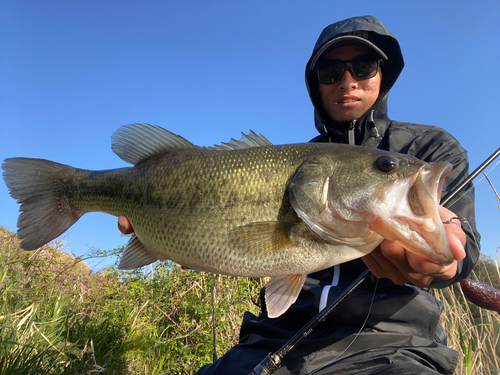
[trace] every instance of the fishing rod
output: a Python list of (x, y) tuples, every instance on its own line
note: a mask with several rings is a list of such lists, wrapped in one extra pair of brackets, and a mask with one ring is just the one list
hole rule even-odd
[(266, 375), (271, 374), (280, 368), (282, 359), (287, 355), (320, 324), (324, 321), (329, 314), (351, 293), (365, 281), (371, 274), (370, 269), (365, 269), (344, 291), (325, 308), (314, 317), (299, 331), (280, 349), (276, 353), (271, 353), (258, 365), (254, 369), (249, 375)]
[[(329, 303), (327, 307), (321, 311), (314, 317), (283, 346), (276, 353), (271, 353), (258, 364), (249, 375), (270, 375), (280, 368), (283, 358), (287, 355), (320, 324), (324, 321), (329, 314), (349, 295), (361, 285), (366, 280), (372, 275), (369, 269), (366, 269), (335, 299)], [(500, 155), (500, 147), (456, 188), (445, 196), (440, 205), (447, 206), (451, 199), (459, 193), (489, 165)]]
[(441, 205), (445, 206), (449, 203), (452, 198), (464, 189), (467, 184), (468, 184), (473, 180), (489, 165), (500, 155), (500, 148), (499, 148), (487, 159), (471, 174), (453, 191), (446, 195), (442, 200)]

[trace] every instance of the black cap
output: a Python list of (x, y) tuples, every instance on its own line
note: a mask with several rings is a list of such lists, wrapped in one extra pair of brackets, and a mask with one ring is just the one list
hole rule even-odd
[(342, 35), (330, 40), (326, 43), (316, 52), (315, 56), (311, 59), (310, 68), (313, 71), (317, 62), (326, 54), (332, 50), (342, 46), (349, 45), (359, 45), (371, 49), (375, 52), (385, 61), (389, 60), (387, 56), (380, 48), (378, 48), (375, 44), (368, 40), (368, 32), (364, 31), (358, 31), (348, 35)]

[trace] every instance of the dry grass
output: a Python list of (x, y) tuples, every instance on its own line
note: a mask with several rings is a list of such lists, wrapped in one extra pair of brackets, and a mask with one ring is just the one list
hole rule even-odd
[[(441, 318), (441, 323), (448, 334), (448, 345), (459, 353), (460, 359), (456, 374), (500, 374), (500, 314), (476, 307), (467, 301), (459, 285), (455, 284), (445, 289), (433, 291), (434, 296), (444, 303), (444, 312)], [(490, 276), (500, 278), (500, 274)], [(471, 277), (475, 278), (474, 271)]]

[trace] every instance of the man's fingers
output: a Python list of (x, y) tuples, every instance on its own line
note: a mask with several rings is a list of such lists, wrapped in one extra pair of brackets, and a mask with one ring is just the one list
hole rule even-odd
[(127, 217), (122, 215), (118, 217), (118, 229), (124, 234), (129, 234), (133, 233), (133, 229), (131, 224), (128, 218)]
[(419, 287), (427, 287), (434, 278), (427, 274), (423, 274), (415, 270), (413, 262), (422, 262), (422, 260), (407, 251), (400, 245), (391, 241), (383, 241), (379, 247), (363, 258), (363, 261), (376, 277), (381, 278), (387, 278), (391, 280), (396, 284), (403, 285), (410, 282)]
[(395, 284), (402, 285), (408, 282), (408, 280), (398, 267), (394, 264), (382, 254), (382, 253), (379, 247), (372, 252), (363, 258), (363, 261), (374, 275), (379, 278), (386, 278), (391, 279)]

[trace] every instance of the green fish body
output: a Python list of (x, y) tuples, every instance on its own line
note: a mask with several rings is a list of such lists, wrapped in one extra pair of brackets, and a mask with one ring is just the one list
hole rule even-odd
[(18, 235), (23, 249), (33, 250), (58, 237), (87, 212), (103, 212), (116, 216), (127, 215), (135, 231), (121, 258), (120, 269), (132, 269), (160, 260), (171, 260), (189, 268), (234, 276), (272, 277), (265, 290), (269, 317), (280, 316), (296, 300), (307, 274), (367, 255), (385, 238), (399, 242), (408, 250), (441, 264), (448, 264), (453, 260), (437, 209), (444, 176), (452, 169), (448, 163), (426, 163), (413, 157), (359, 146), (319, 143), (271, 145), (264, 137), (251, 133), (240, 140), (209, 148), (198, 147), (183, 138), (157, 126), (136, 124), (123, 126), (112, 137), (112, 151), (134, 167), (103, 171), (88, 171), (40, 159), (12, 158), (3, 163), (4, 178), (12, 196), (21, 204)]

